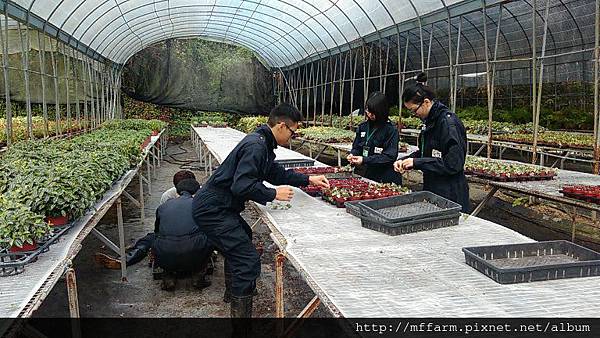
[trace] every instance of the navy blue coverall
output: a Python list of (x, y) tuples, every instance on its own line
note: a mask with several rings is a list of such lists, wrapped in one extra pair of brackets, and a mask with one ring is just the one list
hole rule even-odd
[[(380, 126), (375, 126), (374, 121), (365, 121), (358, 126), (352, 148), (351, 154), (357, 156), (363, 156), (363, 165), (367, 167), (364, 177), (380, 183), (391, 183), (402, 184), (402, 176), (398, 173), (394, 171), (393, 164), (396, 160), (398, 156), (398, 149), (399, 135), (396, 127), (389, 121)], [(368, 156), (364, 156), (363, 151), (368, 146)]]
[(155, 239), (152, 244), (153, 251), (155, 256), (156, 264), (166, 271), (173, 272), (194, 272), (201, 271), (208, 262), (213, 249), (209, 244), (207, 237), (196, 224), (192, 216), (192, 196), (187, 192), (182, 192), (180, 197), (168, 201), (159, 206), (156, 213), (155, 230)]
[(418, 139), (419, 150), (408, 156), (414, 158), (414, 169), (423, 171), (423, 189), (431, 192), (460, 204), (463, 212), (470, 212), (469, 187), (464, 172), (464, 167), (467, 150), (467, 141), (465, 128), (459, 118), (442, 103), (435, 101), (430, 110)]
[(194, 197), (193, 206), (193, 216), (200, 229), (206, 233), (210, 244), (224, 255), (226, 273), (232, 273), (231, 294), (236, 297), (243, 297), (251, 295), (255, 287), (255, 281), (260, 274), (260, 258), (252, 242), (252, 230), (239, 214), (245, 207), (245, 202), (251, 200), (263, 205), (275, 199), (277, 190), (264, 186), (263, 180), (275, 185), (305, 186), (309, 184), (308, 176), (285, 169), (274, 161), (277, 144), (271, 130), (267, 125), (263, 125), (254, 132), (247, 135), (232, 151)]

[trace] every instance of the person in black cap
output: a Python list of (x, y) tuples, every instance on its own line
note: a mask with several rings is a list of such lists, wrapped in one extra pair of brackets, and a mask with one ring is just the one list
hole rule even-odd
[(370, 96), (366, 103), (365, 113), (367, 120), (357, 127), (356, 133), (351, 152), (347, 158), (350, 164), (359, 166), (362, 165), (366, 167), (366, 171), (363, 176), (374, 181), (382, 183), (391, 183), (402, 184), (402, 176), (394, 171), (393, 164), (398, 157), (398, 150), (399, 134), (396, 126), (389, 121), (389, 106), (385, 95), (380, 92), (374, 92)]
[(452, 112), (443, 104), (436, 99), (433, 89), (426, 85), (427, 78), (426, 74), (422, 73), (417, 76), (416, 83), (406, 88), (403, 93), (402, 98), (404, 105), (424, 122), (418, 141), (419, 150), (411, 154), (407, 157), (394, 163), (395, 170), (402, 172), (406, 170), (421, 170), (423, 174), (423, 189), (460, 204), (463, 212), (470, 212), (469, 187), (464, 172), (464, 167), (467, 150), (467, 140), (464, 126), (456, 114)]
[(176, 187), (179, 197), (167, 201), (158, 207), (156, 214), (154, 234), (157, 236), (152, 244), (152, 249), (156, 265), (164, 270), (162, 286), (163, 290), (173, 290), (176, 283), (176, 274), (193, 272), (193, 285), (198, 288), (208, 287), (210, 283), (206, 278), (206, 267), (213, 249), (208, 243), (207, 236), (201, 231), (192, 218), (192, 197), (200, 187), (199, 183), (194, 179), (184, 179), (178, 183)]
[[(196, 195), (193, 202), (193, 216), (200, 229), (206, 233), (210, 244), (225, 257), (225, 279), (226, 287), (224, 301), (231, 300), (231, 318), (246, 318), (252, 316), (252, 298), (255, 287), (255, 280), (260, 274), (260, 258), (252, 242), (252, 230), (240, 215), (247, 201), (253, 201), (262, 204), (275, 200), (288, 201), (292, 199), (294, 192), (290, 187), (280, 186), (285, 184), (298, 187), (313, 184), (323, 187), (330, 187), (325, 176), (308, 176), (285, 169), (274, 161), (275, 157), (274, 149), (279, 145), (287, 144), (295, 132), (302, 117), (297, 108), (287, 103), (282, 103), (271, 111), (267, 123), (248, 135), (236, 146)], [(264, 185), (263, 180), (276, 185), (275, 189)]]

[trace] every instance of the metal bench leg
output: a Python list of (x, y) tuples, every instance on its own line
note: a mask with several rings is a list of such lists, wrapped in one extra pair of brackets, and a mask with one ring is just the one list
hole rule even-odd
[(69, 309), (71, 319), (72, 336), (75, 338), (81, 338), (81, 329), (79, 320), (80, 316), (79, 309), (77, 288), (76, 277), (75, 272), (73, 268), (68, 268), (66, 272), (66, 280), (68, 297)]
[(485, 205), (493, 196), (498, 190), (499, 188), (497, 187), (493, 187), (492, 189), (486, 196), (482, 201), (471, 214), (466, 216), (464, 220), (467, 220), (469, 216), (477, 216), (477, 215), (482, 209)]

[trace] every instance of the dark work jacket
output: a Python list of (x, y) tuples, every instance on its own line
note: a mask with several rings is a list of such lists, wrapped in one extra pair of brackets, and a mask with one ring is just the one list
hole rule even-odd
[(418, 139), (419, 150), (408, 156), (414, 158), (414, 168), (423, 172), (424, 189), (462, 205), (462, 212), (469, 212), (469, 188), (464, 172), (464, 167), (467, 149), (467, 141), (465, 128), (459, 118), (442, 103), (435, 101), (432, 106)]
[(399, 135), (396, 126), (389, 121), (384, 124), (373, 131), (373, 124), (369, 125), (370, 121), (365, 121), (357, 127), (356, 133), (351, 152), (355, 156), (363, 156), (363, 147), (366, 145), (368, 133), (373, 132), (368, 144), (369, 149), (368, 156), (363, 158), (363, 164), (366, 168), (365, 177), (377, 182), (402, 184), (402, 176), (393, 170), (393, 164), (396, 160), (398, 156), (398, 149)]
[(159, 206), (156, 213), (155, 228), (156, 239), (153, 244), (153, 251), (155, 255), (157, 265), (168, 271), (194, 271), (199, 270), (209, 257), (211, 250), (208, 244), (207, 235), (200, 230), (193, 220), (192, 213), (192, 197), (189, 193), (185, 192), (179, 197), (168, 201)]
[(202, 226), (221, 225), (226, 223), (239, 224), (239, 213), (245, 208), (245, 202), (251, 200), (263, 205), (275, 199), (276, 189), (265, 187), (263, 180), (275, 185), (305, 186), (309, 184), (309, 179), (307, 175), (299, 174), (291, 170), (286, 170), (280, 165), (274, 162), (275, 158), (274, 149), (278, 146), (271, 130), (267, 125), (263, 125), (254, 132), (247, 135), (232, 151), (194, 197), (193, 208), (193, 216), (197, 224)]

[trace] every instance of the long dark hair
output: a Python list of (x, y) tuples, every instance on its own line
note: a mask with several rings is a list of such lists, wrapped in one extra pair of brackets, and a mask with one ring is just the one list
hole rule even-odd
[(375, 115), (375, 123), (379, 125), (383, 124), (388, 121), (389, 115), (389, 104), (387, 99), (385, 95), (381, 92), (373, 92), (369, 97), (366, 103), (366, 107), (369, 112)]
[(423, 103), (424, 99), (434, 100), (436, 95), (433, 89), (425, 84), (427, 81), (427, 76), (424, 72), (417, 75), (416, 82), (410, 85), (404, 89), (402, 96), (402, 103), (411, 102), (417, 104)]

